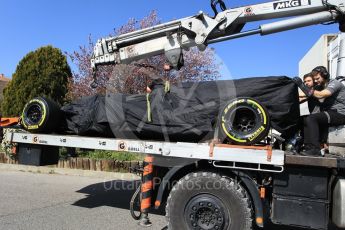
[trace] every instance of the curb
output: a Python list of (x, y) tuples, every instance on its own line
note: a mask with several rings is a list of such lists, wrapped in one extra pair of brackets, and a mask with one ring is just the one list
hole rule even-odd
[(62, 175), (77, 176), (96, 178), (109, 179), (123, 180), (128, 181), (138, 180), (141, 178), (135, 174), (127, 173), (109, 172), (74, 169), (61, 168), (42, 166), (31, 166), (27, 165), (9, 164), (0, 163), (0, 171), (12, 171), (29, 172), (33, 173), (54, 174)]

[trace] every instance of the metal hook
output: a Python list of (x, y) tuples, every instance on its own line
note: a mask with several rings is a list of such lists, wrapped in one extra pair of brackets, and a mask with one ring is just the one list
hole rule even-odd
[(218, 13), (217, 6), (218, 5), (219, 5), (221, 10), (224, 11), (227, 9), (227, 8), (223, 0), (211, 0), (211, 5), (213, 12), (214, 10), (215, 16), (216, 17)]

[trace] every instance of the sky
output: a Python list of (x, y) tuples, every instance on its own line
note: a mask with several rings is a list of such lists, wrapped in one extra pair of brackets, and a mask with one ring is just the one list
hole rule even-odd
[[(78, 50), (80, 46), (87, 44), (89, 35), (91, 35), (93, 40), (104, 37), (113, 32), (114, 28), (118, 28), (132, 18), (140, 19), (146, 16), (153, 10), (157, 11), (159, 19), (164, 22), (197, 14), (200, 10), (213, 15), (210, 5), (210, 0), (181, 0), (169, 1), (147, 0), (128, 0), (124, 1), (108, 0), (61, 0), (57, 1), (47, 0), (0, 0), (0, 72), (10, 78), (15, 71), (17, 64), (26, 54), (43, 46), (50, 45), (69, 53)], [(298, 62), (319, 38), (323, 34), (338, 32), (338, 25), (317, 25), (265, 36), (258, 35), (232, 40), (211, 45), (215, 50), (219, 61), (223, 63), (221, 72), (227, 78), (239, 78), (243, 77), (284, 75), (293, 77), (298, 75)], [(224, 0), (228, 8), (265, 2), (265, 0), (248, 0), (244, 1), (236, 0)], [(247, 24), (245, 29), (253, 29), (266, 22)]]

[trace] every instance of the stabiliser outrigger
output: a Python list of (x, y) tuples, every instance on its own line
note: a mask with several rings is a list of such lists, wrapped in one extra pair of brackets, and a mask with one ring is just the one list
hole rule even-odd
[[(276, 224), (317, 229), (327, 229), (330, 222), (345, 229), (345, 158), (308, 157), (288, 155), (279, 149), (272, 149), (272, 145), (256, 146), (245, 146), (216, 143), (194, 143), (100, 138), (22, 133), (16, 132), (7, 136), (7, 140), (19, 144), (19, 157), (22, 150), (25, 154), (28, 148), (33, 149), (55, 147), (87, 148), (134, 152), (148, 154), (145, 159), (142, 174), (140, 216), (132, 215), (136, 218), (140, 218), (140, 224), (144, 226), (151, 225), (147, 215), (152, 205), (158, 208), (166, 201), (166, 214), (170, 229), (220, 229), (241, 230), (252, 229), (254, 223), (261, 228), (269, 220)], [(210, 3), (215, 14), (212, 18), (201, 11), (196, 15), (114, 37), (102, 38), (96, 44), (91, 61), (95, 81), (93, 85), (97, 86), (97, 67), (101, 65), (115, 65), (121, 63), (128, 63), (164, 53), (170, 65), (177, 69), (183, 67), (183, 51), (193, 47), (203, 50), (210, 44), (256, 34), (264, 35), (316, 24), (339, 23), (340, 32), (345, 32), (345, 0), (282, 0), (228, 9), (222, 0), (214, 0)], [(284, 17), (288, 19), (265, 24), (254, 30), (242, 31), (245, 24), (250, 22)], [(131, 202), (132, 209), (141, 190), (137, 190)], [(162, 180), (160, 184), (153, 183), (153, 176)]]

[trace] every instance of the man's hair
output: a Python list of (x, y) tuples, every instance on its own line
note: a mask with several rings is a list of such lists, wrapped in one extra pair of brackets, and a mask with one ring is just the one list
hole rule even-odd
[(322, 66), (318, 66), (314, 68), (311, 73), (312, 73), (313, 76), (315, 76), (319, 74), (322, 75), (320, 76), (326, 80), (329, 80), (330, 78), (329, 72), (327, 71), (326, 67)]
[(313, 77), (312, 73), (308, 73), (303, 76), (303, 80), (304, 80), (309, 77), (313, 78)]

